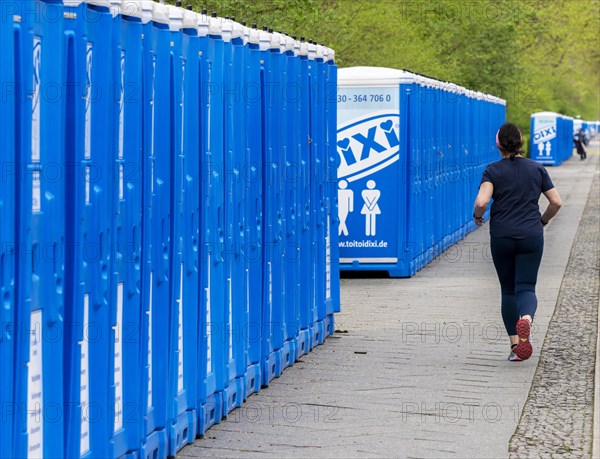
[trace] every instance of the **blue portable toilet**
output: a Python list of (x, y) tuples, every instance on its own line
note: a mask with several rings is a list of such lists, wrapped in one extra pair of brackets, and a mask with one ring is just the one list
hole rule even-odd
[(12, 3), (16, 7), (14, 24), (15, 42), (15, 80), (23, 89), (16, 106), (16, 136), (18, 148), (15, 160), (21, 177), (16, 195), (17, 221), (16, 239), (19, 259), (16, 290), (16, 313), (15, 402), (17, 409), (13, 453), (15, 457), (64, 457), (63, 353), (65, 258), (64, 204), (65, 184), (62, 174), (64, 159), (64, 102), (62, 96), (63, 70), (63, 7), (61, 2), (31, 1)]
[(283, 246), (280, 242), (278, 206), (280, 196), (279, 165), (277, 161), (279, 154), (279, 114), (278, 110), (280, 99), (276, 97), (276, 89), (280, 87), (279, 78), (279, 44), (265, 26), (259, 34), (261, 57), (260, 77), (263, 119), (262, 128), (263, 141), (262, 146), (261, 176), (262, 184), (262, 227), (262, 285), (262, 311), (261, 330), (262, 352), (262, 385), (266, 387), (273, 378), (281, 374), (280, 346), (282, 345), (282, 328), (281, 277), (282, 269), (275, 269), (275, 264), (281, 265), (281, 254), (276, 251)]
[(246, 227), (244, 249), (245, 268), (246, 272), (248, 324), (244, 334), (244, 340), (247, 344), (246, 379), (246, 396), (259, 391), (262, 384), (262, 367), (261, 363), (262, 349), (262, 307), (263, 297), (262, 284), (263, 280), (262, 237), (262, 221), (263, 205), (262, 201), (263, 139), (263, 123), (264, 117), (262, 99), (261, 70), (262, 50), (268, 42), (260, 42), (260, 32), (254, 24), (247, 32), (248, 53), (246, 63), (245, 89), (242, 94), (245, 103), (246, 119), (245, 131), (246, 157), (246, 166), (243, 170), (243, 176), (245, 199), (245, 214)]
[(306, 50), (307, 56), (307, 68), (306, 73), (308, 82), (307, 89), (307, 110), (308, 124), (307, 128), (309, 142), (307, 156), (308, 166), (307, 170), (308, 176), (308, 189), (310, 203), (308, 219), (309, 229), (311, 236), (308, 262), (310, 267), (308, 317), (310, 336), (310, 348), (317, 346), (323, 338), (322, 329), (318, 328), (322, 325), (318, 319), (320, 306), (322, 300), (319, 268), (321, 251), (320, 242), (321, 218), (321, 207), (322, 203), (320, 199), (319, 187), (322, 186), (321, 161), (319, 154), (319, 148), (321, 141), (319, 128), (320, 124), (317, 107), (321, 101), (319, 91), (318, 72), (316, 62), (316, 45), (309, 39)]
[(144, 9), (141, 1), (126, 1), (115, 6), (114, 33), (113, 65), (116, 91), (114, 101), (115, 107), (113, 112), (115, 140), (113, 188), (113, 256), (114, 286), (112, 291), (113, 317), (115, 331), (113, 372), (114, 376), (114, 419), (111, 423), (113, 457), (122, 457), (128, 454), (137, 455), (142, 443), (144, 428), (141, 408), (145, 401), (142, 390), (142, 349), (147, 349), (143, 342), (142, 319), (146, 309), (142, 304), (142, 284), (143, 254), (142, 250), (143, 214), (143, 113), (142, 83), (143, 79), (143, 35)]
[[(339, 243), (340, 269), (387, 270), (394, 276), (409, 276), (414, 272), (405, 253), (408, 249), (407, 227), (406, 220), (408, 199), (406, 181), (406, 167), (412, 167), (411, 172), (419, 174), (421, 187), (431, 188), (421, 170), (426, 161), (420, 160), (412, 164), (406, 151), (408, 138), (406, 127), (408, 123), (405, 99), (414, 86), (415, 78), (411, 73), (392, 69), (359, 67), (338, 70), (338, 124), (337, 149), (340, 159), (338, 174)], [(416, 144), (414, 148), (419, 152), (427, 152), (433, 148)], [(414, 97), (415, 105), (425, 101), (426, 94)], [(426, 200), (417, 206), (427, 209)], [(427, 138), (420, 136), (421, 142)]]
[(311, 345), (310, 308), (310, 287), (311, 283), (310, 260), (311, 241), (310, 224), (310, 177), (309, 144), (306, 140), (309, 136), (309, 115), (310, 101), (308, 77), (308, 43), (294, 39), (294, 64), (292, 81), (297, 92), (294, 122), (298, 127), (294, 132), (298, 139), (293, 139), (293, 144), (297, 150), (294, 155), (297, 178), (296, 195), (297, 206), (296, 215), (296, 237), (297, 253), (295, 262), (299, 269), (296, 282), (298, 290), (297, 322), (296, 353), (297, 359), (310, 351)]
[(310, 126), (311, 100), (309, 76), (309, 60), (308, 43), (302, 38), (300, 42), (295, 45), (295, 52), (299, 53), (300, 61), (297, 79), (300, 91), (299, 110), (300, 121), (298, 129), (300, 140), (300, 174), (301, 178), (299, 195), (299, 225), (300, 239), (299, 262), (302, 267), (299, 280), (300, 286), (300, 330), (298, 342), (298, 353), (299, 357), (309, 352), (312, 348), (312, 318), (313, 304), (312, 287), (313, 283), (312, 268), (312, 247), (313, 235), (311, 227), (311, 185)]
[(562, 118), (559, 124), (559, 131), (560, 141), (559, 139), (560, 163), (561, 163), (568, 159), (573, 155), (574, 147), (573, 139), (574, 125), (574, 118), (568, 116), (562, 115), (561, 118)]
[(294, 71), (293, 40), (280, 32), (274, 32), (275, 41), (279, 42), (280, 76), (280, 86), (276, 90), (280, 99), (280, 154), (278, 159), (280, 180), (280, 196), (279, 211), (282, 217), (280, 229), (281, 233), (280, 240), (281, 247), (280, 251), (283, 263), (281, 269), (285, 274), (282, 279), (281, 326), (283, 334), (282, 338), (280, 357), (282, 371), (295, 362), (297, 353), (297, 327), (296, 312), (297, 304), (296, 297), (297, 289), (296, 285), (298, 261), (296, 250), (297, 245), (294, 240), (295, 234), (295, 214), (296, 174), (294, 170), (294, 139), (297, 133), (296, 126), (290, 118), (290, 114), (296, 112), (297, 98), (289, 93), (293, 86)]
[(337, 229), (339, 225), (338, 200), (338, 188), (337, 171), (340, 160), (337, 151), (337, 92), (338, 68), (335, 62), (335, 50), (326, 47), (326, 61), (328, 65), (325, 91), (326, 93), (327, 133), (327, 179), (329, 204), (328, 211), (326, 250), (326, 292), (328, 325), (327, 330), (330, 335), (334, 330), (333, 313), (340, 312), (339, 241), (339, 235)]
[[(167, 418), (168, 456), (174, 456), (184, 445), (193, 441), (196, 434), (197, 419), (196, 404), (197, 362), (195, 349), (197, 344), (197, 305), (199, 296), (198, 255), (198, 242), (197, 229), (189, 225), (189, 218), (198, 218), (199, 188), (186, 189), (190, 181), (198, 187), (199, 168), (188, 168), (198, 163), (199, 133), (197, 129), (199, 104), (197, 103), (198, 87), (192, 83), (197, 80), (197, 62), (198, 44), (195, 15), (181, 8), (168, 5), (165, 9), (169, 19), (170, 53), (170, 99), (169, 103), (170, 119), (169, 133), (170, 157), (164, 158), (169, 164), (168, 190), (170, 215), (168, 251), (169, 255), (169, 321), (167, 357), (168, 365), (167, 398)], [(196, 156), (188, 166), (187, 154)], [(191, 131), (188, 121), (197, 121)], [(188, 208), (192, 214), (186, 215), (184, 207)], [(184, 256), (184, 248), (190, 251)], [(196, 250), (194, 253), (194, 238), (196, 242)]]
[(590, 139), (594, 139), (598, 133), (599, 127), (599, 123), (596, 121), (588, 121)]
[(199, 264), (200, 170), (199, 151), (201, 134), (198, 129), (200, 108), (200, 95), (198, 83), (198, 66), (199, 40), (197, 32), (197, 14), (169, 5), (168, 10), (170, 20), (172, 59), (172, 91), (171, 110), (173, 114), (171, 134), (172, 153), (171, 158), (171, 205), (172, 213), (171, 242), (172, 246), (171, 273), (172, 285), (170, 329), (168, 407), (169, 425), (169, 455), (173, 455), (186, 444), (193, 442), (197, 432), (197, 395), (198, 373), (197, 345), (198, 341)]
[(313, 241), (311, 254), (312, 286), (312, 315), (311, 319), (312, 335), (312, 347), (323, 343), (325, 336), (324, 331), (325, 321), (325, 283), (326, 255), (325, 251), (326, 223), (326, 200), (325, 196), (326, 184), (325, 170), (326, 166), (325, 135), (325, 97), (324, 92), (325, 88), (324, 75), (323, 47), (309, 40), (308, 50), (310, 89), (310, 141), (311, 214), (311, 229), (313, 233)]
[(0, 455), (2, 459), (14, 457), (13, 448), (13, 435), (16, 418), (14, 400), (15, 340), (15, 305), (16, 233), (16, 203), (14, 199), (17, 173), (15, 151), (15, 104), (17, 93), (17, 82), (15, 74), (14, 44), (13, 15), (19, 11), (6, 11), (6, 15), (0, 23), (0, 87), (4, 88), (4, 99), (0, 107), (0, 162), (2, 169), (2, 180), (0, 180), (0, 221), (4, 222), (0, 227), (0, 297), (5, 301), (0, 311), (0, 366), (3, 370), (3, 376), (0, 380), (0, 409), (1, 413), (0, 424)]
[(337, 172), (339, 161), (336, 142), (337, 138), (337, 68), (334, 61), (334, 51), (322, 45), (308, 44), (309, 60), (313, 54), (315, 65), (310, 65), (315, 86), (311, 88), (311, 99), (312, 109), (315, 113), (311, 113), (311, 167), (312, 206), (316, 231), (315, 264), (314, 295), (312, 337), (313, 345), (322, 343), (327, 335), (333, 334), (333, 314), (339, 307), (339, 280), (338, 229), (338, 185)]
[[(143, 95), (144, 136), (143, 145), (144, 165), (142, 198), (144, 203), (142, 247), (146, 272), (144, 279), (146, 284), (143, 288), (142, 299), (148, 306), (142, 329), (144, 347), (142, 354), (144, 398), (143, 410), (145, 421), (141, 454), (144, 458), (166, 456), (168, 447), (167, 426), (168, 371), (169, 327), (165, 326), (170, 319), (171, 285), (170, 281), (171, 245), (170, 237), (171, 213), (171, 156), (172, 152), (171, 123), (171, 36), (167, 6), (157, 3), (151, 3), (151, 20), (143, 25), (144, 42), (143, 79)], [(143, 15), (147, 17), (150, 5), (143, 4)]]
[[(561, 155), (560, 146), (558, 141), (559, 123), (562, 124), (562, 115), (552, 112), (539, 112), (531, 115), (531, 126), (530, 130), (531, 134), (530, 157), (532, 159), (546, 165), (558, 165), (561, 161)], [(574, 132), (571, 129), (570, 136)]]
[(248, 168), (249, 153), (248, 136), (245, 130), (248, 124), (247, 117), (254, 115), (247, 111), (247, 104), (245, 92), (248, 82), (248, 73), (250, 50), (248, 41), (250, 36), (250, 29), (238, 23), (233, 21), (232, 41), (233, 45), (232, 53), (232, 81), (235, 106), (234, 116), (232, 121), (238, 144), (234, 168), (227, 168), (229, 175), (233, 171), (235, 179), (232, 190), (235, 197), (234, 202), (233, 246), (234, 246), (233, 271), (242, 287), (239, 291), (234, 291), (233, 299), (234, 323), (232, 324), (233, 350), (232, 354), (235, 361), (236, 390), (242, 395), (243, 399), (238, 401), (240, 405), (248, 396), (246, 390), (249, 386), (247, 379), (248, 347), (247, 339), (250, 322), (249, 298), (251, 286), (246, 264), (245, 255), (246, 239), (248, 222), (246, 216), (245, 172)]
[(301, 265), (299, 257), (299, 232), (301, 176), (299, 167), (300, 163), (300, 147), (301, 139), (297, 128), (300, 123), (300, 99), (298, 73), (300, 62), (299, 57), (295, 52), (295, 40), (289, 36), (281, 35), (281, 50), (285, 57), (285, 80), (283, 84), (284, 103), (283, 107), (285, 116), (283, 130), (285, 146), (284, 153), (285, 154), (283, 172), (285, 223), (284, 255), (285, 285), (286, 299), (284, 307), (284, 364), (292, 364), (297, 358), (299, 351), (300, 315), (300, 298), (301, 294), (300, 277)]
[[(142, 399), (138, 412), (142, 414), (142, 436), (139, 456), (145, 458), (166, 456), (167, 447), (167, 435), (165, 429), (158, 428), (161, 418), (166, 416), (166, 409), (161, 402), (166, 395), (166, 387), (160, 379), (156, 384), (153, 378), (162, 371), (165, 375), (165, 366), (155, 370), (154, 340), (166, 340), (162, 330), (157, 334), (153, 332), (155, 302), (153, 289), (155, 274), (156, 257), (152, 250), (155, 244), (156, 232), (153, 227), (152, 211), (155, 204), (154, 191), (154, 183), (155, 151), (158, 139), (164, 133), (155, 131), (154, 121), (160, 114), (156, 112), (156, 90), (158, 40), (156, 35), (160, 34), (165, 27), (166, 20), (163, 15), (154, 14), (154, 2), (142, 0), (137, 4), (124, 9), (130, 10), (129, 15), (139, 17), (142, 28), (142, 73), (141, 88), (142, 110), (142, 179), (141, 188), (142, 210), (140, 285), (141, 308), (140, 331), (141, 339), (141, 360), (139, 370), (141, 375), (140, 392)], [(166, 320), (163, 316), (160, 320)]]
[(114, 279), (112, 248), (114, 192), (117, 188), (113, 179), (114, 161), (117, 157), (115, 123), (119, 118), (119, 104), (109, 96), (117, 72), (113, 66), (115, 51), (113, 43), (115, 12), (108, 1), (86, 2), (65, 2), (65, 66), (66, 84), (74, 90), (67, 94), (66, 115), (70, 128), (66, 133), (65, 143), (66, 163), (74, 165), (73, 176), (67, 180), (66, 206), (70, 211), (66, 216), (66, 244), (69, 250), (66, 254), (68, 266), (65, 285), (65, 319), (71, 325), (66, 329), (65, 356), (65, 390), (67, 405), (72, 407), (65, 419), (66, 437), (65, 447), (67, 456), (78, 457), (113, 455), (111, 444), (115, 417), (113, 385), (114, 379), (114, 316), (111, 312), (116, 302), (113, 297)]
[(242, 257), (242, 246), (244, 242), (244, 216), (242, 209), (244, 196), (242, 188), (241, 175), (244, 166), (245, 148), (243, 107), (241, 97), (244, 84), (243, 80), (246, 49), (243, 43), (243, 30), (241, 25), (229, 19), (225, 19), (222, 23), (223, 55), (223, 101), (224, 197), (225, 236), (224, 241), (225, 273), (226, 277), (225, 296), (224, 336), (226, 340), (226, 348), (224, 365), (226, 373), (226, 385), (223, 395), (224, 414), (241, 405), (244, 399), (245, 384), (246, 356), (244, 342), (241, 338), (246, 312), (246, 298), (244, 261)]
[(183, 165), (185, 158), (182, 148), (183, 92), (184, 75), (183, 70), (186, 64), (182, 58), (182, 42), (183, 10), (175, 6), (165, 5), (168, 20), (170, 54), (169, 87), (170, 97), (168, 110), (170, 114), (168, 130), (170, 154), (165, 160), (169, 163), (168, 182), (168, 205), (170, 222), (166, 230), (169, 234), (168, 238), (169, 278), (169, 303), (168, 308), (169, 320), (167, 358), (168, 365), (167, 382), (167, 420), (168, 456), (174, 456), (181, 445), (186, 443), (186, 439), (182, 438), (179, 422), (186, 423), (186, 415), (179, 419), (179, 411), (181, 407), (177, 398), (179, 389), (184, 390), (183, 374), (184, 376), (183, 309), (183, 281), (182, 244), (181, 233), (182, 229)]
[(225, 277), (222, 239), (224, 235), (223, 180), (222, 174), (223, 164), (223, 111), (222, 96), (223, 68), (223, 47), (221, 21), (215, 14), (208, 18), (204, 10), (198, 21), (198, 33), (200, 37), (200, 50), (202, 54), (200, 64), (200, 85), (202, 105), (201, 118), (201, 218), (202, 224), (200, 262), (201, 275), (200, 328), (200, 362), (199, 407), (198, 411), (199, 421), (198, 432), (201, 436), (212, 425), (220, 422), (222, 415), (222, 393), (226, 385), (225, 381), (224, 360), (225, 345), (223, 337), (224, 310), (223, 306)]

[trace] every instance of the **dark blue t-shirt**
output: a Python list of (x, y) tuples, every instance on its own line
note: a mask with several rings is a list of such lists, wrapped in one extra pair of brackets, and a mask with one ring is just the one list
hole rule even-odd
[(527, 158), (517, 157), (512, 161), (508, 158), (490, 164), (483, 173), (481, 182), (491, 182), (493, 186), (493, 202), (491, 207), (490, 226), (490, 236), (495, 237), (525, 238), (543, 235), (543, 227), (538, 202), (540, 195), (554, 187), (547, 171), (542, 165)]

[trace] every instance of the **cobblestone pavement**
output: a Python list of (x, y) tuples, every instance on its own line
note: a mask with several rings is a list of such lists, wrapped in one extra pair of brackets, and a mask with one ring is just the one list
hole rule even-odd
[[(508, 458), (509, 442), (518, 426), (536, 370), (548, 325), (553, 315), (575, 237), (599, 159), (597, 153), (581, 163), (576, 157), (549, 172), (564, 201), (564, 207), (545, 230), (545, 249), (537, 289), (539, 304), (532, 335), (534, 353), (530, 361), (514, 363), (506, 360), (509, 348), (500, 313), (500, 290), (489, 252), (489, 237), (487, 225), (471, 234), (410, 279), (342, 278), (342, 312), (336, 316), (337, 333), (286, 371), (267, 388), (250, 397), (243, 407), (232, 412), (226, 420), (210, 429), (204, 437), (180, 451), (179, 457), (294, 458), (355, 458), (370, 457), (405, 458)], [(570, 374), (572, 381), (578, 381), (582, 375)]]
[(515, 433), (510, 442), (510, 458), (537, 457), (591, 457), (592, 440), (595, 366), (598, 325), (600, 260), (599, 245), (600, 209), (600, 180), (596, 174), (573, 246), (554, 314), (550, 323), (527, 402)]

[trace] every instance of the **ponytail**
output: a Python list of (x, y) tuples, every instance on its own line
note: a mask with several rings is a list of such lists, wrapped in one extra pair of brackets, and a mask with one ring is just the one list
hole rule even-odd
[(500, 127), (496, 135), (496, 145), (504, 154), (508, 153), (511, 161), (514, 161), (516, 155), (524, 153), (521, 149), (523, 145), (523, 140), (521, 132), (515, 124), (507, 123)]

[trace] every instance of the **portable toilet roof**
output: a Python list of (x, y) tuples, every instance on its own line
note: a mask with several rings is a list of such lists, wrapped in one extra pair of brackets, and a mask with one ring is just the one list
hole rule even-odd
[(531, 117), (548, 116), (557, 117), (561, 117), (562, 115), (558, 113), (554, 112), (544, 111), (543, 112), (539, 112), (531, 114)]
[(369, 87), (396, 86), (400, 84), (410, 84), (414, 83), (426, 87), (440, 89), (466, 95), (473, 99), (481, 99), (500, 104), (506, 106), (506, 100), (493, 95), (483, 93), (466, 88), (451, 82), (446, 82), (404, 70), (381, 67), (358, 66), (354, 67), (342, 68), (338, 70), (338, 82), (339, 86), (348, 87)]
[(417, 75), (401, 70), (379, 67), (358, 66), (354, 67), (342, 68), (338, 70), (338, 82), (340, 86), (374, 87), (389, 86), (396, 86), (400, 84), (410, 84), (416, 81)]

